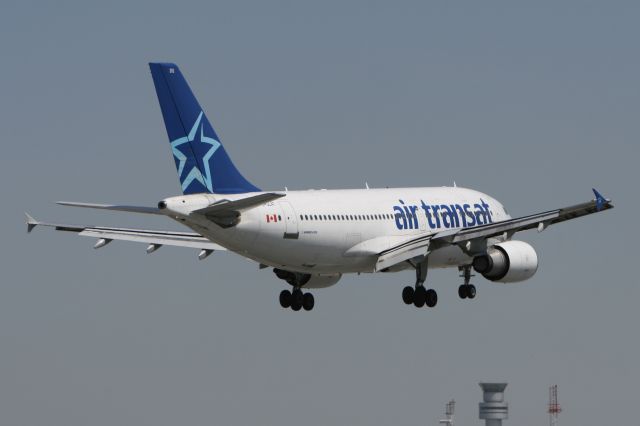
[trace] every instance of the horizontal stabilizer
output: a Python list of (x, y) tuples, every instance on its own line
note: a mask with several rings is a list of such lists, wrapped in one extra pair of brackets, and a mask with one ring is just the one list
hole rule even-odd
[(208, 216), (224, 216), (228, 214), (240, 213), (241, 211), (250, 209), (271, 201), (284, 197), (287, 194), (273, 193), (264, 193), (257, 195), (235, 200), (222, 200), (204, 208), (193, 211), (193, 213), (202, 214)]
[(148, 214), (165, 215), (166, 213), (159, 209), (155, 207), (136, 206), (124, 205), (116, 205), (102, 204), (88, 203), (74, 202), (59, 201), (57, 204), (65, 206), (79, 207), (84, 208), (99, 209), (115, 211), (130, 212)]
[(25, 212), (27, 228), (27, 232), (30, 233), (36, 226), (40, 224), (39, 222), (32, 217), (29, 213)]

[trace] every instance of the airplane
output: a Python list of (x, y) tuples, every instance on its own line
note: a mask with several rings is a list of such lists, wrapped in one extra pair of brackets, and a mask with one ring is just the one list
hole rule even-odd
[(344, 274), (387, 273), (409, 270), (415, 271), (415, 284), (402, 289), (402, 300), (406, 305), (434, 307), (439, 299), (436, 291), (426, 285), (427, 271), (436, 268), (458, 268), (464, 282), (457, 288), (460, 299), (475, 299), (477, 288), (470, 282), (473, 270), (492, 282), (509, 283), (523, 281), (532, 277), (538, 269), (538, 254), (529, 243), (511, 238), (518, 232), (531, 229), (541, 232), (551, 225), (613, 208), (612, 202), (593, 189), (595, 199), (575, 205), (513, 218), (499, 201), (485, 193), (461, 187), (434, 187), (363, 189), (283, 191), (263, 191), (246, 179), (234, 165), (177, 65), (170, 63), (149, 63), (150, 69), (183, 194), (162, 199), (155, 207), (143, 206), (62, 202), (58, 205), (165, 216), (189, 228), (191, 232), (176, 232), (94, 226), (80, 226), (40, 222), (26, 213), (27, 232), (31, 232), (36, 226), (45, 226), (97, 239), (94, 248), (102, 248), (114, 240), (134, 241), (147, 244), (146, 252), (151, 254), (163, 246), (176, 246), (197, 249), (201, 261), (216, 251), (228, 250), (257, 262), (261, 269), (271, 268), (277, 277), (290, 286), (280, 292), (279, 301), (283, 309), (311, 311), (316, 301), (308, 290), (329, 287), (337, 283)]

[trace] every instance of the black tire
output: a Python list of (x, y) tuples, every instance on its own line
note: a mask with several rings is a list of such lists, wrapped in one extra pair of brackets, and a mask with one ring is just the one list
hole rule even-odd
[(471, 284), (467, 286), (467, 297), (470, 299), (474, 299), (476, 296), (476, 287), (473, 285)]
[(422, 286), (418, 286), (415, 290), (414, 294), (414, 298), (413, 302), (414, 306), (420, 308), (424, 306), (426, 299), (426, 291), (424, 287)]
[(303, 303), (303, 294), (301, 290), (297, 289), (292, 291), (292, 296), (291, 305), (291, 309), (295, 311), (299, 311), (302, 307)]
[(403, 302), (408, 305), (409, 305), (413, 304), (414, 298), (414, 288), (410, 286), (407, 286), (403, 288), (402, 295)]
[(458, 289), (458, 294), (461, 299), (466, 299), (467, 297), (467, 292), (466, 285), (462, 284), (464, 285), (460, 285)]
[(426, 292), (425, 303), (427, 306), (431, 308), (436, 306), (438, 299), (437, 292), (433, 289), (428, 289)]
[(302, 308), (303, 307), (305, 311), (311, 311), (313, 308), (315, 304), (314, 296), (310, 293), (305, 293), (303, 296)]
[(292, 295), (290, 291), (285, 289), (286, 290), (281, 291), (279, 298), (280, 304), (282, 308), (289, 308), (291, 305), (292, 299)]

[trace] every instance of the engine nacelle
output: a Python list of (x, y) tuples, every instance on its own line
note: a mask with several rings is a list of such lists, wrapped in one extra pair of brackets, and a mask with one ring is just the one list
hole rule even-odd
[(323, 288), (331, 286), (337, 283), (343, 274), (313, 274), (294, 272), (289, 271), (277, 268), (275, 268), (274, 272), (278, 278), (284, 280), (292, 286), (308, 288)]
[(475, 257), (473, 261), (473, 267), (476, 272), (480, 273), (487, 279), (492, 281), (505, 283), (523, 281), (529, 279), (536, 273), (538, 265), (538, 259), (537, 254), (532, 246), (527, 243), (520, 241), (506, 241), (492, 246), (488, 249), (486, 254)]

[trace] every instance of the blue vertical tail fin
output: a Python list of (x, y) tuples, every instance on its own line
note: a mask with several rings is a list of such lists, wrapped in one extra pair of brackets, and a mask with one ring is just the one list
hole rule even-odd
[(221, 143), (219, 138), (203, 111), (178, 67), (170, 63), (150, 63), (150, 69), (170, 142), (183, 194), (204, 193), (238, 193), (255, 192), (260, 190), (243, 177), (232, 162)]

